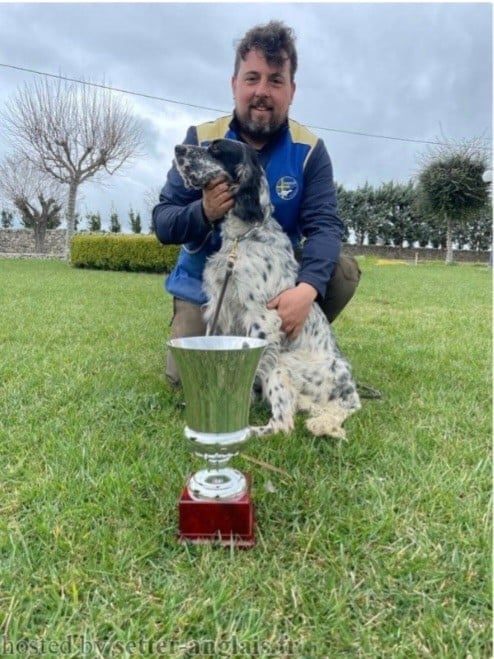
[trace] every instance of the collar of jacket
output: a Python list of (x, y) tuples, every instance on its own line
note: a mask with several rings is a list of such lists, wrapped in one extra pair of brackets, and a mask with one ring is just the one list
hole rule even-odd
[[(271, 135), (265, 145), (261, 149), (257, 150), (260, 154), (266, 151), (269, 151), (272, 146), (277, 143), (281, 136), (285, 134), (289, 127), (288, 119), (286, 119), (273, 135)], [(240, 132), (241, 128), (237, 117), (235, 111), (233, 113), (232, 119), (229, 125), (230, 129), (234, 131), (239, 141), (245, 142), (245, 140), (241, 137)]]

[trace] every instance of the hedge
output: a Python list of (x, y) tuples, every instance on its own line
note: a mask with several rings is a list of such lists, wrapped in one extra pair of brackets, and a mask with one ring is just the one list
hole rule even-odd
[(171, 271), (177, 259), (180, 247), (176, 245), (162, 245), (154, 235), (124, 234), (95, 234), (77, 234), (71, 239), (70, 258), (71, 263), (74, 267), (137, 272), (154, 272), (159, 273)]

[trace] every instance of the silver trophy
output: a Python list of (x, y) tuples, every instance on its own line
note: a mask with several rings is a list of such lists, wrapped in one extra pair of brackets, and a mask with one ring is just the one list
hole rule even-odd
[[(222, 534), (250, 535), (250, 531), (244, 534), (235, 527), (235, 521), (228, 521), (237, 510), (241, 517), (241, 507), (231, 506), (236, 502), (242, 503), (249, 494), (249, 482), (244, 474), (228, 465), (231, 458), (239, 454), (252, 434), (249, 422), (250, 398), (255, 375), (261, 356), (267, 344), (265, 340), (242, 337), (220, 336), (205, 336), (173, 339), (168, 344), (180, 374), (184, 393), (186, 424), (184, 433), (194, 453), (207, 461), (208, 465), (190, 476), (181, 500), (180, 513), (180, 536), (184, 539), (204, 539)], [(217, 504), (215, 509), (193, 504), (210, 502)]]

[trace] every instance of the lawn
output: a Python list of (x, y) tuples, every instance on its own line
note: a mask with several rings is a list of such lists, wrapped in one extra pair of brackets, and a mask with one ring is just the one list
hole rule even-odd
[[(484, 266), (384, 265), (362, 260), (363, 278), (356, 297), (334, 325), (341, 347), (351, 361), (358, 381), (382, 391), (381, 400), (366, 400), (362, 410), (346, 422), (348, 442), (311, 438), (300, 419), (293, 434), (252, 441), (245, 452), (252, 458), (236, 457), (235, 465), (251, 474), (258, 523), (256, 548), (244, 552), (208, 546), (181, 546), (176, 541), (178, 499), (189, 470), (203, 465), (189, 454), (183, 435), (182, 393), (170, 389), (162, 374), (171, 307), (160, 276), (72, 269), (63, 262), (4, 260), (0, 262), (0, 464), (0, 656), (82, 656), (249, 657), (490, 658), (491, 653), (491, 270)], [(266, 409), (259, 405), (252, 410), (253, 422), (266, 419)]]

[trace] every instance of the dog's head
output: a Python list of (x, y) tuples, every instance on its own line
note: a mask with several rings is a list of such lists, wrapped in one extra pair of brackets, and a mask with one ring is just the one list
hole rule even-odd
[(204, 147), (189, 145), (179, 145), (175, 147), (175, 163), (187, 187), (203, 190), (212, 179), (222, 175), (226, 178), (235, 199), (233, 213), (244, 221), (260, 221), (263, 216), (260, 200), (261, 186), (263, 171), (258, 161), (255, 150), (242, 142), (226, 139), (216, 139), (209, 146)]

